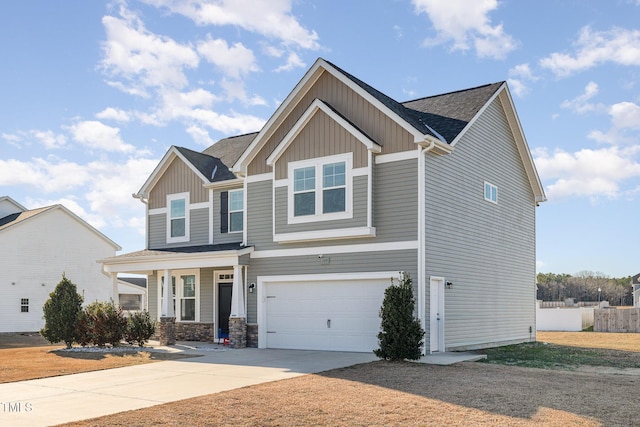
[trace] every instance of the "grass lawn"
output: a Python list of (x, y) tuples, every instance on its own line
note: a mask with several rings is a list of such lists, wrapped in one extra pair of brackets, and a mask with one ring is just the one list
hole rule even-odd
[[(231, 426), (358, 425), (555, 425), (560, 426), (637, 425), (637, 405), (630, 404), (640, 387), (640, 334), (538, 332), (538, 342), (487, 350), (488, 363), (464, 363), (451, 366), (434, 366), (407, 362), (397, 363), (377, 362), (274, 382), (69, 424), (73, 426), (138, 426), (227, 425)], [(51, 351), (64, 345), (49, 345), (38, 336), (14, 336), (0, 333), (0, 382), (6, 382), (153, 362), (177, 355), (143, 351), (131, 354), (75, 353)]]
[(37, 334), (24, 335), (18, 334), (0, 334), (0, 383), (4, 383), (62, 375), (107, 369), (186, 357), (180, 354), (171, 354), (143, 351), (111, 353), (101, 353), (54, 351), (64, 348), (64, 344), (50, 344)]
[[(639, 370), (622, 370), (634, 364), (624, 357), (635, 360), (640, 353), (640, 341), (636, 334), (565, 333), (538, 333), (538, 339), (549, 344), (512, 346), (511, 353), (522, 359), (528, 354), (552, 363), (539, 365), (544, 368), (564, 366), (565, 370), (524, 368), (506, 360), (501, 362), (489, 353), (489, 363), (463, 363), (450, 366), (435, 366), (407, 362), (399, 363), (377, 362), (274, 382), (108, 416), (66, 425), (71, 426), (170, 426), (194, 425), (263, 426), (350, 425), (371, 426), (396, 425), (408, 426), (429, 425), (464, 426), (470, 425), (551, 426), (619, 426), (638, 425), (637, 405), (631, 403), (640, 388)], [(595, 349), (575, 358), (561, 355), (578, 347), (582, 349)], [(595, 363), (590, 371), (572, 370), (583, 363)]]

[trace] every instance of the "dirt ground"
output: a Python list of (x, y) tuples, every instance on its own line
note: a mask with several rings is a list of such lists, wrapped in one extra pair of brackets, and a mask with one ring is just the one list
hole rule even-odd
[[(398, 363), (374, 362), (302, 377), (269, 383), (69, 424), (68, 426), (200, 426), (208, 425), (235, 426), (301, 426), (312, 425), (387, 426), (394, 425), (411, 426), (428, 425), (447, 426), (492, 425), (527, 426), (539, 425), (556, 426), (621, 426), (640, 425), (637, 413), (640, 408), (634, 398), (640, 389), (640, 376), (637, 372), (595, 367), (573, 371), (548, 370), (479, 363), (463, 363), (450, 366), (425, 365), (409, 362)], [(0, 382), (17, 381), (27, 374), (39, 377), (153, 362), (168, 355), (146, 352), (122, 355), (99, 353), (61, 353), (51, 351), (64, 345), (50, 345), (37, 335), (9, 337), (0, 333)], [(538, 340), (561, 345), (640, 352), (640, 334), (538, 332)]]
[[(463, 363), (450, 366), (437, 366), (405, 362), (401, 363), (373, 362), (352, 367), (289, 379), (113, 415), (68, 425), (73, 426), (200, 426), (209, 425), (232, 426), (304, 426), (308, 425), (391, 426), (420, 426), (425, 425), (448, 426), (506, 425), (513, 426), (621, 426), (640, 425), (638, 414), (639, 407), (634, 398), (640, 389), (640, 376), (627, 374), (623, 369), (613, 373), (548, 370), (476, 363)], [(538, 340), (568, 345), (573, 341), (581, 346), (617, 349), (625, 346), (627, 351), (640, 352), (640, 335), (630, 334), (562, 333), (539, 333)]]
[(54, 351), (66, 347), (63, 343), (51, 345), (38, 334), (0, 334), (0, 383), (40, 378), (121, 367), (185, 357), (183, 355), (141, 351), (134, 348), (132, 352), (101, 353)]

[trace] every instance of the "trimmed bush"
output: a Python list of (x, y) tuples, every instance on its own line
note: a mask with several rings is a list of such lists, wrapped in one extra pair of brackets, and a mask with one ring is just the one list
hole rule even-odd
[(62, 278), (43, 306), (43, 310), (45, 325), (40, 331), (41, 336), (51, 343), (55, 343), (63, 341), (69, 349), (76, 340), (76, 321), (82, 310), (82, 304), (83, 300), (82, 296), (77, 293), (77, 288), (63, 273)]
[(385, 290), (385, 296), (379, 314), (381, 318), (381, 330), (378, 334), (380, 348), (374, 350), (374, 354), (382, 359), (394, 361), (408, 360), (418, 360), (422, 354), (424, 331), (421, 327), (420, 322), (414, 315), (415, 300), (413, 294), (412, 280), (406, 273), (396, 286), (392, 280), (390, 287)]
[(125, 333), (125, 340), (130, 344), (136, 343), (142, 348), (155, 332), (155, 321), (153, 321), (147, 311), (139, 311), (131, 314), (128, 319), (127, 329)]
[(122, 309), (111, 302), (94, 302), (88, 305), (80, 316), (76, 326), (76, 334), (80, 344), (85, 345), (90, 343), (102, 347), (106, 344), (110, 344), (115, 347), (119, 345), (122, 340), (127, 329), (127, 320), (124, 315)]

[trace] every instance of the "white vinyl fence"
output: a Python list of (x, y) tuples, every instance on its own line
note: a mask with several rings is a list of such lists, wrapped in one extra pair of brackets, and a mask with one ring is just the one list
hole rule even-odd
[(536, 315), (536, 329), (542, 331), (581, 331), (589, 327), (594, 325), (594, 307), (587, 307), (541, 308), (538, 300)]

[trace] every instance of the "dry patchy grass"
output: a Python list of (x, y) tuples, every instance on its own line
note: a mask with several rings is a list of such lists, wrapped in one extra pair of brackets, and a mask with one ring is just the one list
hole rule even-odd
[(185, 357), (180, 354), (171, 354), (142, 351), (135, 349), (129, 352), (107, 353), (69, 352), (56, 350), (64, 348), (64, 344), (50, 344), (37, 334), (26, 335), (16, 334), (0, 334), (0, 383), (4, 383), (78, 373), (135, 365)]
[[(234, 390), (70, 424), (66, 426), (201, 426), (208, 425), (231, 426), (295, 426), (318, 425), (388, 426), (392, 425), (413, 426), (435, 425), (439, 426), (496, 425), (525, 426), (620, 426), (637, 425), (637, 405), (630, 404), (640, 385), (640, 376), (611, 374), (605, 369), (588, 372), (578, 371), (559, 371), (473, 363), (464, 363), (451, 366), (439, 366), (410, 363), (376, 362)], [(621, 351), (640, 352), (640, 336), (631, 334), (564, 333), (544, 332), (537, 335), (539, 340), (568, 346), (573, 344), (587, 347), (607, 349), (616, 353)]]

